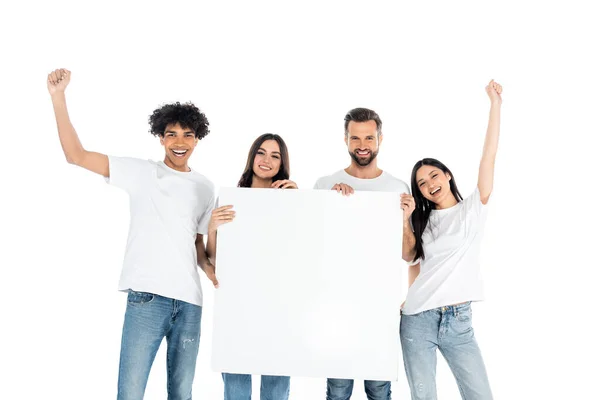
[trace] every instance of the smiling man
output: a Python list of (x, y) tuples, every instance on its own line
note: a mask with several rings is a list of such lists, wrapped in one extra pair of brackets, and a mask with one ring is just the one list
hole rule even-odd
[[(351, 195), (355, 190), (362, 191), (372, 191), (395, 192), (399, 194), (400, 206), (406, 210), (414, 210), (414, 199), (410, 196), (409, 186), (405, 183), (377, 167), (377, 158), (383, 137), (382, 132), (382, 122), (379, 116), (375, 111), (364, 108), (355, 108), (347, 113), (345, 117), (345, 143), (351, 159), (351, 165), (331, 175), (320, 178), (315, 184), (314, 189), (336, 190), (344, 195)], [(327, 400), (349, 400), (352, 394), (354, 381), (350, 379), (327, 379)], [(389, 400), (391, 396), (391, 383), (387, 381), (380, 381), (366, 380), (364, 383), (365, 391), (369, 400)], [(408, 217), (411, 213), (405, 213), (404, 228), (403, 259), (411, 260), (411, 250), (414, 246), (414, 238)]]
[(203, 269), (216, 287), (215, 269), (206, 255), (203, 236), (207, 231), (214, 204), (214, 186), (209, 180), (189, 167), (187, 163), (199, 140), (209, 133), (207, 117), (192, 104), (168, 104), (154, 111), (149, 119), (151, 133), (159, 138), (165, 150), (164, 162), (109, 156), (84, 149), (70, 120), (66, 104), (65, 90), (70, 81), (71, 72), (59, 68), (48, 75), (47, 86), (52, 99), (60, 141), (67, 161), (103, 176), (109, 183), (126, 191), (130, 198), (130, 229), (119, 286), (119, 290), (129, 292), (122, 334), (118, 387), (118, 400), (142, 399), (152, 364), (163, 338), (167, 338), (167, 378), (168, 398), (173, 400), (190, 399), (200, 336), (200, 323), (202, 311), (202, 295), (198, 266)]

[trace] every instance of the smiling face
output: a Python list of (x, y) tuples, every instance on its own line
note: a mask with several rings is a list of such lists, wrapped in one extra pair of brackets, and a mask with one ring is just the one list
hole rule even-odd
[(428, 165), (423, 165), (417, 170), (416, 177), (416, 183), (422, 195), (428, 200), (434, 203), (438, 206), (449, 203), (449, 200), (455, 199), (450, 187), (451, 176), (449, 173), (445, 173), (440, 169), (436, 167)]
[(198, 140), (196, 139), (194, 131), (190, 129), (185, 129), (181, 127), (179, 123), (167, 125), (163, 136), (159, 139), (165, 150), (165, 159), (164, 161), (167, 166), (176, 170), (186, 172), (190, 170), (187, 165), (188, 160), (197, 144)]
[(279, 172), (281, 165), (281, 151), (278, 143), (274, 140), (265, 140), (260, 146), (254, 158), (253, 165), (253, 172), (256, 177), (265, 180), (272, 180)]
[(362, 167), (369, 165), (378, 155), (379, 145), (382, 140), (382, 135), (378, 134), (376, 121), (371, 120), (363, 122), (350, 121), (348, 125), (348, 131), (345, 139), (348, 149), (349, 154), (355, 163)]

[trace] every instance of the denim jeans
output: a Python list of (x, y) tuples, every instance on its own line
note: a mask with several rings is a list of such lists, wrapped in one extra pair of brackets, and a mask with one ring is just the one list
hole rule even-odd
[[(327, 381), (327, 393), (326, 400), (349, 400), (352, 394), (354, 382), (352, 379), (335, 379), (329, 378)], [(391, 382), (387, 381), (381, 381), (365, 380), (364, 383), (365, 392), (369, 400), (391, 400)]]
[(192, 398), (192, 387), (200, 336), (201, 307), (185, 302), (149, 293), (129, 291), (122, 335), (118, 387), (118, 400), (139, 400), (143, 399), (146, 386), (151, 367), (162, 340), (166, 337), (167, 345), (167, 391), (169, 400), (187, 400)]
[[(224, 389), (224, 400), (251, 400), (252, 385), (251, 382), (251, 375), (223, 373)], [(263, 375), (261, 378), (261, 383), (260, 400), (287, 400), (289, 396), (290, 384), (290, 376), (271, 376)]]
[(476, 341), (471, 323), (472, 313), (470, 303), (465, 303), (455, 306), (447, 306), (426, 311), (412, 315), (401, 315), (400, 336), (406, 373), (413, 400), (432, 400), (437, 399), (436, 386), (436, 361), (438, 348), (446, 360), (457, 382), (462, 399), (471, 400), (484, 400), (493, 399), (482, 357)]

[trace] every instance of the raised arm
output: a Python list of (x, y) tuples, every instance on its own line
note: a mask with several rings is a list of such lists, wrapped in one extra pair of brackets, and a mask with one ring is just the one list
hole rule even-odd
[(501, 96), (502, 92), (502, 86), (492, 80), (486, 87), (486, 91), (490, 99), (491, 103), (488, 125), (482, 156), (479, 169), (478, 187), (480, 194), (480, 199), (483, 204), (487, 204), (493, 188), (494, 170), (496, 156), (498, 145), (500, 125), (500, 113), (502, 100)]
[(88, 151), (84, 149), (72, 124), (69, 117), (66, 102), (65, 90), (70, 81), (71, 72), (65, 69), (58, 69), (48, 74), (47, 84), (48, 90), (51, 96), (55, 114), (59, 136), (62, 148), (68, 163), (74, 164), (109, 178), (109, 161), (107, 156), (103, 154)]

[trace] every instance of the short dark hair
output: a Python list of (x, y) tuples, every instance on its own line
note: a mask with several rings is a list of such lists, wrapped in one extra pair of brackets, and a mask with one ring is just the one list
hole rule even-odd
[(178, 123), (183, 129), (192, 129), (197, 139), (203, 139), (209, 132), (209, 122), (207, 118), (194, 104), (190, 102), (182, 104), (179, 102), (166, 104), (157, 109), (149, 116), (150, 132), (152, 135), (163, 137), (167, 126)]
[(354, 108), (347, 113), (344, 119), (345, 123), (344, 126), (345, 130), (345, 134), (348, 135), (348, 126), (350, 121), (359, 122), (366, 122), (371, 120), (375, 121), (377, 128), (377, 132), (380, 136), (382, 132), (382, 122), (378, 114), (374, 111), (370, 109), (364, 108)]

